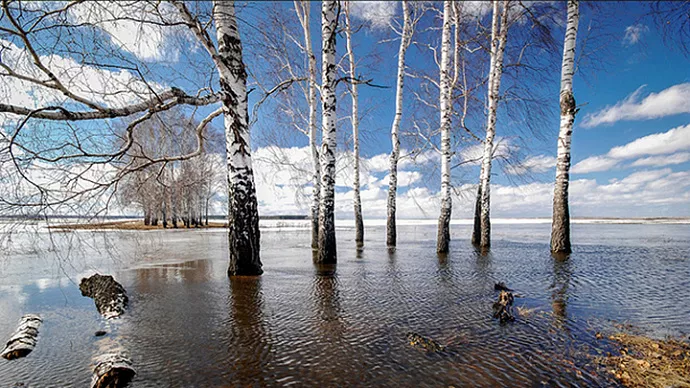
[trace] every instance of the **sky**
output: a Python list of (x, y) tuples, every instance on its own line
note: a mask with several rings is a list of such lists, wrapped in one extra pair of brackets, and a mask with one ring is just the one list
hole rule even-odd
[[(665, 40), (657, 25), (646, 16), (646, 3), (601, 3), (598, 9), (583, 5), (578, 38), (578, 69), (574, 81), (574, 93), (579, 109), (573, 134), (570, 198), (572, 217), (690, 217), (690, 59), (673, 40)], [(499, 151), (512, 155), (513, 166), (495, 162), (491, 192), (493, 217), (549, 217), (551, 212), (556, 145), (558, 129), (559, 55), (555, 55), (555, 65), (517, 78), (504, 77), (503, 93), (529, 91), (539, 98), (535, 113), (508, 114), (521, 106), (508, 101), (499, 106), (497, 130)], [(398, 43), (388, 26), (401, 18), (401, 8), (398, 2), (354, 2), (352, 10), (353, 20), (363, 27), (356, 32), (354, 49), (360, 74), (380, 87), (360, 86), (362, 170), (362, 198), (364, 219), (385, 218), (391, 124), (393, 119)], [(288, 128), (279, 101), (270, 101), (259, 109), (256, 123), (252, 128), (253, 153), (260, 215), (308, 214), (311, 164), (306, 137)], [(142, 63), (149, 80), (160, 90), (173, 85), (193, 93), (207, 76), (208, 55), (186, 31), (177, 28), (164, 30), (131, 22), (101, 23), (94, 33), (93, 53), (104, 47), (126, 60)], [(440, 202), (437, 196), (439, 190), (438, 153), (428, 147), (414, 160), (402, 159), (399, 171), (398, 218), (437, 218)], [(298, 23), (291, 2), (239, 4), (240, 32), (245, 40), (245, 61), (250, 71), (250, 103), (257, 101), (261, 87), (276, 83), (262, 76), (268, 71), (260, 36), (266, 34), (269, 10), (285, 18), (280, 23), (287, 31)], [(453, 218), (470, 218), (479, 173), (477, 163), (468, 162), (480, 154), (482, 145), (475, 141), (458, 141), (454, 148), (457, 160), (467, 162), (453, 171), (454, 197)], [(348, 99), (343, 86), (339, 94), (339, 146), (342, 150), (338, 164), (336, 203), (338, 218), (352, 218), (352, 159), (347, 150), (351, 147)], [(440, 18), (431, 12), (420, 24), (418, 42), (407, 51), (407, 72), (439, 77), (429, 45), (437, 46), (440, 36)], [(137, 83), (127, 70), (108, 72), (87, 69), (88, 81), (79, 81), (67, 71), (80, 62), (79, 56), (44, 53), (55, 67), (62, 67), (66, 76), (87, 92), (107, 88), (114, 80), (125, 86)], [(423, 81), (407, 77), (402, 132), (412, 131), (415, 123), (425, 123), (431, 128), (438, 125), (438, 115), (420, 106), (412, 91), (419, 91)], [(0, 86), (0, 102), (12, 101), (38, 105), (60, 98), (19, 83), (6, 82)], [(485, 96), (477, 92), (476, 110), (468, 120), (478, 135), (482, 136)], [(564, 3), (549, 3), (562, 11), (562, 17), (551, 20), (556, 53), (562, 50)], [(320, 47), (319, 3), (312, 2), (312, 25), (315, 51)], [(467, 2), (465, 8), (467, 15), (489, 19), (488, 7), (480, 2)], [(486, 74), (489, 64), (479, 54), (468, 59), (476, 74)], [(99, 13), (76, 7), (71, 17), (77, 20), (94, 20)], [(295, 50), (294, 42), (279, 35), (270, 38), (287, 51)], [(22, 45), (3, 36), (3, 45), (20, 53)], [(528, 51), (535, 64), (543, 64), (544, 52)], [(125, 104), (130, 96), (124, 93), (115, 100), (103, 98), (106, 103)], [(405, 137), (402, 146), (408, 152), (417, 144)], [(338, 35), (338, 58), (344, 54), (343, 36)], [(223, 212), (224, 197), (217, 197), (215, 212)], [(276, 163), (276, 155), (296, 168), (287, 169), (284, 164)], [(508, 39), (519, 40), (520, 24)], [(434, 90), (422, 98), (433, 104)], [(7, 63), (11, 51), (3, 50), (2, 59)], [(221, 119), (212, 124), (221, 129)], [(115, 208), (114, 213), (130, 211)]]

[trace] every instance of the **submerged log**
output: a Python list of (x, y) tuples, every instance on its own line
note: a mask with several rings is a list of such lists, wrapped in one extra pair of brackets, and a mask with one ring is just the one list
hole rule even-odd
[(37, 342), (38, 329), (42, 322), (41, 318), (37, 315), (31, 314), (27, 314), (21, 317), (19, 325), (6, 344), (6, 346), (0, 355), (7, 360), (11, 360), (27, 356), (34, 348), (36, 346)]
[(107, 318), (114, 318), (123, 314), (128, 304), (128, 298), (125, 290), (112, 276), (96, 274), (90, 277), (82, 279), (79, 287), (82, 295), (93, 299), (100, 314)]
[(118, 352), (114, 353), (107, 353), (100, 356), (95, 360), (94, 372), (92, 378), (91, 388), (121, 388), (126, 386), (132, 379), (136, 373), (132, 366), (132, 361), (122, 353)]
[(514, 290), (509, 289), (504, 282), (497, 282), (499, 283), (495, 283), (494, 288), (495, 291), (507, 291), (509, 292)]
[(407, 332), (407, 339), (410, 345), (418, 349), (423, 350), (429, 352), (439, 352), (444, 351), (445, 347), (437, 342), (431, 339), (418, 334), (413, 332)]
[(498, 301), (493, 304), (493, 318), (498, 319), (502, 323), (513, 321), (515, 320), (514, 316), (512, 312), (512, 307), (514, 300), (513, 293), (506, 291), (501, 291), (498, 297)]

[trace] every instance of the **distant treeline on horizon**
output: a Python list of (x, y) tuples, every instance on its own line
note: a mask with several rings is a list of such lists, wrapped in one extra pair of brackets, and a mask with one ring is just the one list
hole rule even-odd
[[(94, 217), (74, 215), (60, 215), (42, 216), (20, 215), (0, 215), (0, 219), (17, 219), (30, 220), (57, 219), (107, 219), (111, 220), (124, 219), (136, 219), (143, 218), (139, 215), (113, 215)], [(307, 220), (309, 219), (308, 215), (268, 215), (266, 216), (260, 216), (260, 219), (267, 220)], [(211, 220), (226, 220), (228, 216), (218, 215), (210, 215), (207, 217)]]

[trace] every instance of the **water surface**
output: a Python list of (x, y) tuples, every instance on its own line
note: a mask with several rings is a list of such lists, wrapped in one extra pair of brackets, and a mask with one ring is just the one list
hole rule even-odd
[[(553, 259), (548, 250), (549, 225), (494, 225), (492, 251), (482, 255), (469, 245), (470, 226), (453, 225), (451, 252), (442, 258), (435, 254), (435, 226), (401, 226), (398, 251), (391, 253), (384, 246), (385, 235), (382, 227), (366, 228), (365, 250), (356, 252), (353, 229), (338, 229), (338, 266), (313, 266), (308, 230), (263, 230), (262, 255), (265, 273), (261, 278), (226, 278), (226, 234), (221, 230), (179, 231), (54, 233), (50, 242), (44, 232), (40, 237), (13, 236), (0, 259), (0, 338), (8, 338), (23, 313), (39, 313), (44, 319), (36, 350), (25, 359), (14, 361), (0, 360), (0, 386), (81, 387), (89, 385), (91, 359), (116, 344), (129, 351), (138, 373), (131, 387), (285, 386), (289, 385), (487, 386), (586, 386), (615, 384), (591, 362), (591, 356), (606, 350), (606, 343), (593, 339), (596, 331), (612, 330), (615, 322), (633, 323), (655, 337), (690, 334), (690, 225), (573, 225), (574, 252), (568, 259)], [(121, 319), (105, 323), (98, 315), (92, 301), (79, 295), (78, 280), (97, 271), (114, 275), (130, 293), (130, 309)], [(504, 326), (491, 319), (491, 305), (496, 296), (492, 284), (502, 280), (522, 295), (515, 303), (534, 312)], [(405, 335), (412, 330), (448, 346), (445, 352), (431, 355), (408, 346)], [(94, 331), (106, 329), (109, 335), (96, 339)]]

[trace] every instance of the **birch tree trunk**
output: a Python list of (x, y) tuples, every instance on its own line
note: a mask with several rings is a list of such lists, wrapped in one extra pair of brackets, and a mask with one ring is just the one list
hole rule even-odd
[[(357, 248), (363, 247), (364, 243), (364, 232), (361, 203), (360, 188), (360, 158), (359, 135), (358, 98), (358, 86), (356, 82), (351, 83), (352, 113), (351, 122), (353, 133), (353, 145), (354, 173), (353, 186), (354, 196), (355, 238)], [(349, 64), (349, 76), (352, 80), (356, 80), (355, 62), (355, 58), (352, 46), (352, 34), (349, 11), (349, 7), (350, 1), (345, 1), (345, 24), (346, 46)]]
[(392, 149), (389, 161), (390, 162), (389, 183), (387, 205), (387, 233), (386, 242), (388, 247), (395, 247), (397, 243), (396, 214), (397, 178), (397, 171), (400, 149), (399, 131), (403, 110), (403, 95), (405, 64), (405, 58), (406, 52), (411, 40), (412, 30), (410, 10), (410, 6), (406, 1), (402, 1), (403, 13), (403, 27), (398, 57), (398, 62), (396, 92), (396, 107), (394, 119), (391, 130)]
[(553, 204), (553, 211), (551, 245), (551, 251), (559, 253), (571, 253), (569, 207), (568, 198), (571, 138), (575, 116), (577, 112), (573, 91), (574, 62), (579, 15), (579, 0), (568, 0), (567, 9), (568, 16), (564, 44), (561, 75), (560, 100), (560, 127), (557, 148), (557, 165)]
[(491, 227), (490, 222), (490, 187), (491, 167), (494, 148), (493, 141), (495, 137), (497, 110), (500, 87), (500, 83), (503, 67), (503, 57), (507, 35), (507, 21), (509, 0), (504, 0), (499, 23), (499, 2), (495, 0), (493, 4), (492, 31), (491, 46), (490, 73), (488, 88), (488, 118), (480, 176), (480, 180), (478, 192), (480, 205), (479, 223), (480, 234), (479, 243), (480, 247), (486, 248), (490, 246)]
[(312, 249), (318, 249), (319, 217), (321, 178), (319, 154), (317, 142), (317, 124), (316, 120), (317, 108), (317, 102), (316, 98), (317, 84), (316, 76), (317, 72), (316, 63), (316, 59), (313, 51), (310, 26), (310, 2), (303, 0), (295, 0), (295, 8), (303, 30), (305, 46), (305, 51), (308, 61), (308, 93), (307, 97), (309, 108), (308, 124), (309, 128), (309, 144), (311, 152), (313, 164), (313, 185), (311, 211), (311, 221)]
[(440, 72), (440, 118), (441, 140), (441, 209), (439, 218), (437, 240), (437, 253), (445, 253), (449, 251), (450, 232), (449, 227), (452, 209), (450, 157), (451, 157), (450, 140), (451, 109), (450, 94), (451, 85), (449, 72), (450, 70), (451, 13), (452, 1), (446, 0), (444, 2)]
[(322, 179), (321, 188), (321, 199), (319, 215), (319, 250), (316, 262), (323, 263), (333, 263), (337, 262), (335, 229), (334, 220), (335, 161), (336, 141), (336, 97), (335, 93), (336, 79), (336, 65), (335, 61), (337, 16), (338, 1), (322, 1), (322, 84), (321, 88), (322, 110), (322, 146), (320, 155)]
[[(481, 200), (482, 196), (481, 185), (478, 185), (474, 211), (473, 226), (473, 230), (471, 238), (471, 243), (476, 246), (480, 245), (481, 239)], [(483, 163), (480, 172), (480, 178), (483, 174)]]
[(260, 246), (259, 217), (250, 150), (250, 141), (248, 125), (248, 113), (246, 83), (247, 75), (242, 58), (242, 46), (235, 16), (234, 1), (214, 0), (213, 15), (216, 27), (218, 46), (218, 61), (222, 64), (219, 68), (225, 123), (227, 174), (229, 193), (228, 215), (229, 235), (229, 265), (228, 272), (229, 276), (242, 275), (259, 275), (263, 272), (259, 254)]

